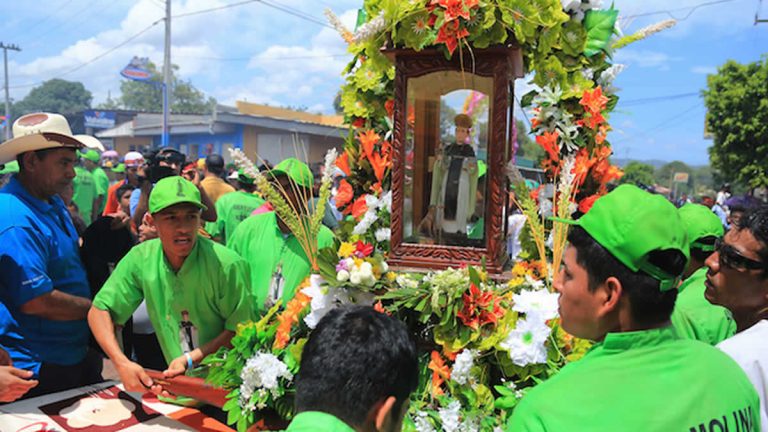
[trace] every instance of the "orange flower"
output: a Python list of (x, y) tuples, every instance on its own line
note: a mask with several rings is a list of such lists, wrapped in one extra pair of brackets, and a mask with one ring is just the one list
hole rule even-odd
[(446, 380), (450, 379), (450, 368), (445, 363), (438, 351), (432, 351), (430, 364), (428, 364), (428, 368), (433, 371), (432, 378), (432, 392), (433, 396), (438, 396), (444, 394), (441, 386)]
[(601, 86), (599, 86), (591, 92), (589, 90), (585, 91), (582, 98), (579, 102), (585, 109), (585, 110), (593, 115), (601, 113), (606, 107), (609, 99), (603, 95)]
[(335, 200), (336, 207), (340, 208), (352, 201), (354, 194), (352, 186), (348, 183), (346, 179), (342, 179), (339, 185)]
[(381, 182), (385, 175), (386, 169), (390, 166), (390, 162), (388, 157), (374, 153), (369, 157), (369, 161), (374, 171), (374, 174), (379, 182)]
[(438, 4), (445, 9), (444, 17), (446, 22), (455, 20), (461, 17), (467, 20), (471, 18), (468, 9), (465, 9), (465, 6), (463, 0), (439, 0)]
[(599, 197), (598, 195), (592, 195), (580, 201), (578, 207), (578, 211), (584, 214), (586, 214), (592, 207), (594, 203)]
[(492, 291), (482, 291), (474, 284), (470, 284), (469, 294), (465, 293), (462, 297), (463, 301), (463, 306), (461, 311), (457, 313), (457, 317), (461, 319), (463, 324), (475, 330), (487, 324), (496, 324), (500, 318), (504, 316), (504, 311), (500, 306), (501, 299), (495, 295)]
[(574, 174), (578, 184), (581, 184), (586, 178), (589, 171), (594, 164), (596, 159), (591, 159), (586, 148), (582, 148), (577, 154), (575, 158), (574, 169)]
[(556, 163), (559, 162), (559, 147), (557, 142), (559, 135), (557, 131), (553, 132), (546, 132), (542, 135), (536, 136), (536, 141), (548, 154), (551, 160)]
[(366, 195), (359, 196), (355, 201), (352, 207), (352, 214), (356, 219), (360, 219), (367, 211), (368, 209), (365, 198), (366, 198)]
[(591, 129), (595, 130), (599, 126), (605, 122), (605, 118), (603, 116), (599, 111), (594, 113), (588, 113), (585, 117), (581, 124), (586, 126)]
[(466, 28), (461, 28), (460, 21), (447, 21), (440, 29), (434, 43), (436, 44), (443, 43), (445, 44), (450, 54), (452, 55), (458, 45), (459, 40), (468, 37), (469, 33)]
[(293, 325), (298, 322), (301, 312), (310, 304), (311, 298), (300, 291), (298, 291), (292, 300), (288, 302), (284, 311), (278, 318), (278, 325), (273, 345), (273, 349), (281, 349), (285, 348), (290, 340), (290, 335)]
[(352, 126), (355, 128), (362, 128), (365, 124), (365, 118), (357, 118), (352, 122)]
[(380, 136), (370, 129), (364, 133), (361, 132), (357, 137), (361, 144), (365, 156), (370, 160), (374, 150), (374, 146), (381, 140)]
[(341, 155), (336, 158), (335, 164), (341, 171), (345, 173), (345, 175), (350, 176), (351, 172), (349, 165), (348, 153), (345, 150)]
[(387, 113), (388, 117), (392, 118), (394, 115), (394, 99), (390, 99), (385, 102), (384, 107)]

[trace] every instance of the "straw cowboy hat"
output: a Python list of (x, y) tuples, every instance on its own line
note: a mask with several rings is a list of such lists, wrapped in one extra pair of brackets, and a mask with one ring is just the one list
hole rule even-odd
[(89, 135), (75, 135), (74, 138), (78, 140), (84, 144), (87, 148), (91, 149), (96, 150), (102, 153), (105, 152), (105, 148), (99, 139)]
[(21, 117), (13, 123), (13, 138), (0, 145), (0, 166), (16, 159), (17, 155), (31, 151), (54, 148), (83, 148), (85, 144), (73, 136), (67, 120), (61, 114), (45, 113), (31, 113)]

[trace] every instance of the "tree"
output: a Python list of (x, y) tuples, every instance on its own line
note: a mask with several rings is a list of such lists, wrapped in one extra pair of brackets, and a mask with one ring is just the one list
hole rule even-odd
[[(144, 82), (129, 80), (122, 80), (120, 87), (122, 94), (118, 100), (121, 107), (133, 110), (149, 112), (158, 112), (162, 111), (163, 102), (162, 97), (162, 87), (163, 77), (152, 62), (148, 62), (147, 67), (152, 76), (148, 82)], [(211, 97), (206, 98), (204, 93), (193, 86), (191, 82), (179, 79), (176, 75), (179, 66), (174, 65), (172, 69), (172, 82), (171, 111), (178, 113), (200, 114), (210, 111), (212, 105), (216, 103), (215, 99)]]
[[(678, 195), (684, 193), (689, 195), (693, 193), (695, 184), (692, 168), (683, 162), (679, 161), (674, 161), (661, 166), (657, 171), (655, 177), (658, 184), (665, 187), (672, 187), (672, 189), (677, 191)], [(689, 175), (687, 183), (681, 183), (673, 184), (672, 180), (675, 173), (688, 173)]]
[(623, 177), (619, 180), (620, 185), (625, 183), (639, 185), (653, 186), (655, 182), (654, 172), (655, 170), (653, 166), (648, 164), (636, 161), (631, 161), (623, 169), (624, 173)]
[(545, 155), (545, 150), (532, 139), (528, 133), (525, 123), (519, 119), (515, 119), (515, 122), (517, 134), (517, 142), (518, 146), (517, 157), (523, 157), (532, 160), (537, 163), (543, 159)]
[(80, 111), (90, 108), (92, 99), (92, 93), (86, 89), (82, 83), (63, 80), (61, 79), (51, 79), (34, 88), (20, 101), (13, 105), (13, 116), (14, 118), (27, 113), (39, 111), (58, 113), (65, 115), (73, 114)]
[(764, 57), (761, 61), (744, 65), (730, 61), (721, 66), (716, 74), (709, 75), (707, 79), (708, 88), (703, 92), (707, 109), (706, 124), (715, 141), (709, 150), (711, 165), (724, 178), (753, 187), (768, 185), (768, 174), (765, 167), (768, 162), (768, 77), (768, 57)]

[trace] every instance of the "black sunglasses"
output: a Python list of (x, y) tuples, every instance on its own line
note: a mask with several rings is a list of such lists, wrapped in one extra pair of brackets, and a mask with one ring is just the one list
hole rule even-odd
[(753, 260), (742, 255), (733, 247), (727, 244), (721, 239), (718, 238), (715, 242), (715, 249), (719, 254), (719, 265), (740, 271), (751, 270), (761, 270), (765, 268), (765, 264), (762, 262)]

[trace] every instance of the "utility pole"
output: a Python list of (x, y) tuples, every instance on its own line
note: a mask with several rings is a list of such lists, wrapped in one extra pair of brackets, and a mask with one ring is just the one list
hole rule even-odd
[(19, 52), (22, 50), (16, 45), (13, 44), (7, 45), (0, 41), (0, 46), (3, 50), (4, 56), (4, 65), (5, 81), (4, 85), (5, 95), (5, 140), (11, 139), (11, 129), (10, 108), (9, 85), (7, 51), (11, 50)]
[(165, 33), (163, 79), (163, 116), (162, 147), (169, 146), (169, 126), (170, 98), (169, 93), (171, 90), (171, 76), (172, 72), (171, 63), (171, 0), (166, 0)]

